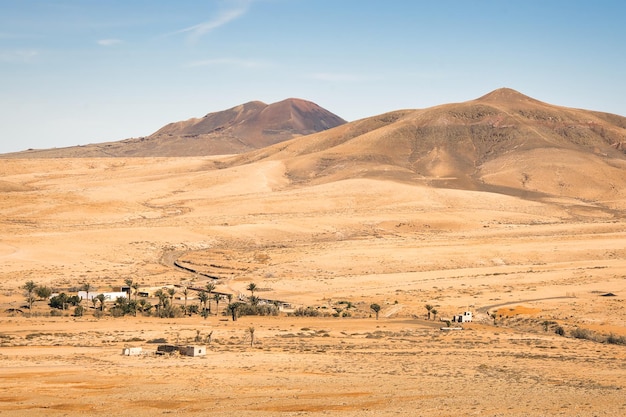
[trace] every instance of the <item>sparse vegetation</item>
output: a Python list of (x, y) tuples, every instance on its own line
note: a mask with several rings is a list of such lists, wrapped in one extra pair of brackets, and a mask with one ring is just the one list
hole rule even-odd
[(626, 345), (626, 337), (622, 336), (617, 336), (611, 332), (609, 335), (603, 335), (584, 328), (577, 327), (570, 331), (570, 336), (578, 339), (582, 339), (596, 342), (617, 345)]
[(22, 287), (25, 290), (26, 294), (26, 299), (28, 306), (29, 312), (32, 312), (32, 306), (36, 299), (35, 296), (34, 292), (37, 286), (34, 282), (35, 281), (30, 280), (25, 283)]
[(570, 336), (578, 339), (593, 340), (594, 340), (594, 338), (592, 332), (586, 329), (585, 329), (577, 327), (570, 331)]
[(73, 315), (76, 317), (82, 317), (84, 314), (85, 309), (84, 308), (82, 305), (77, 305), (74, 310), (74, 311)]
[(274, 316), (278, 315), (279, 310), (275, 305), (271, 304), (253, 304), (239, 303), (238, 310), (238, 316)]
[(206, 319), (206, 315), (211, 314), (211, 295), (216, 288), (216, 285), (212, 282), (208, 282), (206, 285), (206, 294), (205, 292), (206, 298), (203, 297), (204, 301), (203, 301), (206, 311), (207, 303), (208, 301), (208, 311), (204, 314), (206, 314), (205, 317)]
[[(131, 169), (101, 169), (116, 162), (94, 158), (95, 171), (80, 171), (81, 160), (39, 162), (35, 159), (2, 163), (3, 180), (25, 183), (31, 191), (5, 193), (5, 239), (0, 246), (4, 280), (0, 285), (2, 322), (0, 338), (4, 408), (67, 414), (111, 412), (94, 404), (121, 403), (128, 414), (201, 412), (205, 405), (192, 400), (216, 395), (216, 414), (247, 410), (259, 414), (362, 414), (441, 414), (442, 409), (451, 415), (619, 414), (626, 383), (621, 377), (626, 315), (623, 282), (626, 251), (623, 247), (625, 188), (621, 150), (626, 146), (619, 129), (605, 129), (620, 149), (598, 149), (586, 155), (579, 145), (545, 154), (534, 146), (551, 138), (551, 120), (543, 118), (538, 133), (517, 128), (515, 123), (532, 119), (496, 108), (496, 117), (460, 108), (451, 113), (442, 108), (428, 137), (427, 118), (413, 119), (413, 110), (400, 113), (403, 136), (381, 124), (386, 146), (377, 146), (377, 130), (347, 126), (338, 137), (331, 130), (297, 146), (286, 144), (278, 162), (265, 151), (225, 158), (125, 159)], [(73, 289), (89, 279), (88, 296), (117, 291), (125, 276), (135, 276), (128, 298), (85, 301), (73, 308), (65, 301), (51, 309), (36, 287), (31, 319), (26, 318), (24, 281), (31, 278), (71, 297)], [(158, 347), (145, 343), (213, 343), (206, 359), (147, 356)], [(444, 318), (466, 310), (475, 312), (475, 323), (452, 323)], [(120, 357), (120, 349), (142, 344), (146, 355), (136, 358)], [(358, 129), (367, 134), (369, 154), (359, 151)], [(174, 298), (164, 289), (178, 283), (189, 285), (190, 297), (182, 287)], [(200, 272), (169, 270), (174, 258)], [(287, 388), (267, 398), (266, 390), (275, 386)], [(526, 138), (524, 142), (506, 138), (510, 131)], [(227, 291), (236, 295), (228, 303), (219, 301)], [(271, 157), (259, 166), (249, 158)], [(519, 101), (520, 108), (533, 110), (531, 102)], [(251, 315), (279, 314), (280, 318), (247, 317)], [(439, 331), (444, 324), (464, 331)], [(325, 151), (326, 141), (341, 145)], [(285, 301), (279, 308), (265, 299)], [(244, 159), (251, 164), (243, 168), (234, 166)], [(597, 125), (600, 116), (593, 114), (589, 123)], [(602, 153), (600, 166), (589, 163)], [(113, 192), (123, 180), (123, 193)], [(570, 173), (574, 160), (581, 169)], [(136, 280), (145, 281), (139, 294)], [(475, 142), (469, 134), (485, 135)], [(575, 129), (590, 129), (586, 121)], [(207, 292), (206, 283), (217, 285)]]
[(89, 300), (89, 294), (93, 287), (90, 283), (86, 282), (85, 283), (84, 282), (80, 288), (80, 290), (87, 292), (86, 293), (86, 299)]
[(52, 289), (46, 286), (37, 286), (35, 290), (36, 295), (39, 299), (44, 300), (49, 299), (52, 294)]
[(198, 295), (199, 300), (202, 304), (203, 308), (202, 306), (201, 316), (205, 318), (206, 319), (207, 318), (209, 314), (209, 310), (207, 308), (207, 303), (209, 299), (209, 294), (205, 291), (200, 291)]
[(219, 294), (214, 294), (213, 298), (216, 304), (216, 315), (219, 314), (219, 304), (221, 299), (221, 295)]
[(110, 312), (113, 317), (119, 317), (127, 315), (131, 315), (136, 316), (137, 309), (137, 305), (135, 301), (131, 301), (128, 297), (117, 297), (114, 306), (110, 308)]
[(377, 321), (379, 317), (379, 313), (381, 309), (381, 306), (378, 304), (374, 303), (370, 305), (370, 309), (375, 312), (375, 315)]
[(251, 297), (254, 297), (254, 293), (257, 289), (257, 285), (254, 283), (250, 283), (246, 288), (247, 290), (251, 292)]
[(309, 306), (307, 307), (300, 307), (295, 310), (293, 314), (295, 316), (316, 317), (322, 316), (326, 315), (326, 316), (330, 315), (328, 313), (324, 314), (319, 311), (319, 310)]
[(49, 305), (50, 307), (63, 310), (67, 310), (71, 306), (79, 306), (81, 299), (76, 295), (69, 296), (65, 293), (61, 293), (56, 296), (50, 298)]
[(235, 303), (229, 303), (227, 307), (227, 312), (231, 315), (232, 321), (236, 321), (238, 316), (239, 316), (239, 310), (243, 304), (244, 303), (237, 302), (233, 302)]
[(426, 304), (425, 307), (427, 311), (427, 319), (430, 320), (431, 318), (431, 314), (433, 307), (431, 304)]
[(606, 343), (610, 344), (626, 346), (626, 337), (624, 336), (617, 336), (612, 333), (606, 337)]
[[(95, 297), (93, 298), (99, 303), (100, 313), (101, 313), (100, 315), (104, 312), (105, 306), (105, 302), (106, 298), (105, 297), (103, 293), (99, 294)], [(94, 305), (95, 307), (95, 303), (94, 301)]]

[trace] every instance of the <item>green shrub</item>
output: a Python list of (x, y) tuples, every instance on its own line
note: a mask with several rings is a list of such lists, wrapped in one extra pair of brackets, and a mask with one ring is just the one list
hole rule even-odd
[(178, 306), (169, 304), (159, 309), (156, 313), (157, 316), (161, 318), (179, 318), (183, 316), (183, 312), (181, 308)]
[(580, 328), (579, 329), (578, 327), (571, 331), (570, 335), (575, 338), (580, 339), (590, 340), (594, 340), (594, 338), (592, 332), (586, 329)]
[(265, 304), (261, 305), (255, 304), (257, 305), (244, 304), (242, 303), (238, 309), (238, 316), (250, 316), (254, 315), (263, 316), (277, 316), (279, 311), (275, 305)]
[(606, 343), (610, 344), (621, 345), (626, 345), (626, 337), (624, 336), (617, 336), (612, 333), (606, 338)]
[(80, 299), (77, 295), (69, 296), (65, 293), (61, 293), (56, 296), (50, 298), (49, 305), (50, 307), (58, 309), (65, 309), (69, 306), (76, 306), (80, 303)]
[(80, 305), (79, 305), (75, 307), (74, 312), (74, 316), (77, 317), (81, 317), (84, 315), (84, 311), (85, 311), (84, 307)]
[(301, 307), (295, 310), (293, 314), (296, 316), (317, 317), (322, 315), (322, 313), (318, 310), (310, 306), (305, 308)]

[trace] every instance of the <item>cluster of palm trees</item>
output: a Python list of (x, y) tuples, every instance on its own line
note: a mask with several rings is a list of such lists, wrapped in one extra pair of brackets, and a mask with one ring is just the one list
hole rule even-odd
[[(198, 297), (202, 305), (202, 310), (200, 313), (202, 317), (206, 318), (212, 314), (211, 304), (211, 300), (214, 300), (216, 304), (216, 316), (219, 311), (219, 304), (221, 300), (222, 296), (218, 293), (212, 294), (216, 287), (214, 283), (209, 282), (203, 290), (199, 292)], [(230, 303), (232, 297), (229, 293), (228, 298)]]
[[(127, 297), (118, 297), (110, 308), (111, 314), (115, 316), (126, 315), (137, 315), (137, 312), (148, 313), (155, 307), (157, 317), (177, 317), (183, 314), (199, 313), (204, 319), (213, 314), (212, 300), (215, 304), (215, 315), (219, 315), (219, 307), (223, 294), (215, 293), (216, 285), (212, 282), (208, 282), (204, 288), (198, 292), (199, 305), (188, 305), (188, 300), (191, 290), (187, 287), (183, 287), (180, 291), (184, 298), (184, 303), (182, 307), (174, 304), (174, 297), (177, 292), (176, 288), (160, 288), (153, 294), (159, 302), (154, 306), (145, 299), (138, 300), (138, 295), (140, 284), (131, 278), (125, 279)], [(233, 321), (237, 319), (244, 305), (256, 307), (261, 300), (254, 293), (259, 289), (255, 283), (250, 283), (245, 289), (251, 292), (247, 303), (239, 302), (233, 302), (231, 294), (226, 295), (228, 302), (226, 310), (232, 317)], [(29, 310), (32, 310), (33, 303), (39, 298), (49, 298), (53, 291), (47, 287), (39, 286), (32, 281), (28, 281), (23, 287), (28, 305)], [(81, 285), (80, 290), (86, 292), (86, 299), (91, 301), (96, 314), (100, 315), (104, 313), (107, 299), (103, 293), (90, 297), (90, 293), (94, 293), (95, 287), (91, 284), (86, 282)]]
[(29, 280), (21, 287), (25, 292), (26, 301), (28, 305), (29, 313), (32, 313), (32, 308), (35, 301), (49, 298), (52, 294), (52, 289), (46, 286), (38, 285), (33, 281)]
[(438, 313), (438, 310), (434, 308), (435, 307), (430, 304), (426, 304), (425, 307), (427, 311), (427, 319), (430, 320), (431, 320), (431, 314), (433, 318), (433, 320), (436, 320), (436, 317)]

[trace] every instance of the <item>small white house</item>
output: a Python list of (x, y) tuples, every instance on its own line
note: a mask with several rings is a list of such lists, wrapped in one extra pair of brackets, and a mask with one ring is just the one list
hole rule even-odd
[(467, 311), (460, 315), (454, 315), (452, 321), (455, 322), (463, 323), (466, 322), (472, 322), (472, 312)]
[(180, 346), (178, 350), (179, 350), (179, 353), (186, 356), (190, 356), (194, 357), (199, 356), (205, 356), (206, 354), (206, 346), (192, 345), (190, 346)]
[(126, 347), (128, 348), (124, 348), (122, 354), (125, 356), (137, 356), (142, 354), (142, 347)]

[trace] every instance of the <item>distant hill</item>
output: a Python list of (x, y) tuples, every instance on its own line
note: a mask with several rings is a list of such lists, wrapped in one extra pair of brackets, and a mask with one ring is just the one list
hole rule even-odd
[(350, 178), (363, 177), (422, 183), (439, 187), (494, 191), (523, 196), (567, 196), (592, 200), (610, 200), (626, 192), (626, 118), (617, 115), (550, 105), (526, 96), (514, 90), (503, 88), (472, 101), (444, 105), (418, 110), (400, 110), (345, 124), (333, 130), (312, 135), (303, 140), (297, 139), (231, 158), (224, 163), (224, 167), (264, 160), (283, 160), (291, 184), (319, 184)]
[(220, 112), (210, 113), (203, 117), (168, 124), (150, 136), (119, 141), (62, 148), (39, 150), (33, 150), (3, 155), (3, 157), (100, 157), (195, 156), (235, 154), (257, 149), (297, 137), (322, 131), (347, 123), (342, 118), (309, 101), (292, 98), (268, 105), (259, 101), (250, 102)]

